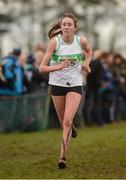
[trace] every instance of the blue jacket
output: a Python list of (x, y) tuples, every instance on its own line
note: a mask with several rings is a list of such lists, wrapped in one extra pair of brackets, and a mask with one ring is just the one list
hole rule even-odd
[(8, 82), (9, 86), (1, 87), (0, 88), (0, 95), (5, 95), (3, 96), (8, 95), (6, 96), (11, 95), (9, 96), (19, 95), (23, 94), (24, 90), (24, 85), (23, 87), (24, 79), (24, 74), (22, 66), (20, 65), (16, 57), (12, 56), (6, 56), (8, 57), (4, 58), (4, 75), (6, 78)]

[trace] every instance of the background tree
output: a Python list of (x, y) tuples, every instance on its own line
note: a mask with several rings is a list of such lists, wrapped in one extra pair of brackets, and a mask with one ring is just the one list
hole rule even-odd
[[(8, 22), (9, 25), (7, 34), (4, 34), (3, 39), (3, 43), (8, 36), (10, 39), (11, 46), (19, 46), (23, 48), (27, 51), (33, 51), (35, 45), (38, 41), (42, 41), (46, 45), (47, 41), (48, 41), (47, 37), (47, 33), (49, 26), (53, 22), (57, 20), (66, 12), (72, 12), (78, 17), (79, 21), (79, 29), (78, 34), (85, 34), (92, 45), (93, 48), (101, 48), (107, 50), (124, 52), (125, 40), (124, 42), (125, 34), (125, 24), (126, 19), (125, 15), (126, 7), (126, 2), (122, 0), (119, 1), (115, 0), (108, 1), (98, 0), (63, 0), (65, 1), (59, 0), (16, 0), (0, 0), (0, 9), (3, 14), (11, 19), (11, 23)], [(2, 21), (2, 18), (0, 18), (0, 21)]]

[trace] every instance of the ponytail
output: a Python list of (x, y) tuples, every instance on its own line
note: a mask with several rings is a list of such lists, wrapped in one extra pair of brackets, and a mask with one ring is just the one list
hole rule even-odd
[(60, 22), (56, 22), (56, 24), (55, 22), (49, 30), (48, 35), (48, 36), (50, 39), (56, 35), (60, 34), (62, 32), (60, 28), (62, 28), (60, 26)]

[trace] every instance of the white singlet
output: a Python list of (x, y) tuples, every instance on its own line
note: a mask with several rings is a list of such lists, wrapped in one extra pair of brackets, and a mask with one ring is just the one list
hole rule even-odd
[(65, 87), (82, 86), (83, 82), (83, 77), (81, 68), (82, 66), (82, 61), (84, 60), (82, 56), (82, 48), (80, 44), (80, 37), (76, 35), (74, 35), (74, 38), (72, 43), (70, 44), (65, 43), (62, 38), (61, 35), (59, 35), (55, 37), (56, 43), (56, 49), (51, 58), (50, 65), (55, 65), (59, 63), (61, 63), (61, 61), (65, 59), (69, 59), (71, 62), (70, 66), (61, 70), (53, 71), (55, 72), (50, 72), (49, 77), (49, 84), (52, 85), (60, 86)]

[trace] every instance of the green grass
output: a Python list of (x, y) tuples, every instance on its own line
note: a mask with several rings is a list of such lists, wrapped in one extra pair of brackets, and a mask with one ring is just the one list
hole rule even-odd
[(19, 178), (22, 179), (58, 179), (63, 179), (67, 178), (71, 179), (73, 178), (77, 179), (88, 178), (88, 179), (95, 178), (115, 178), (117, 179), (126, 178), (126, 123), (125, 122), (117, 124), (111, 125), (106, 125), (103, 127), (96, 127), (79, 129), (78, 131), (79, 135), (77, 139), (72, 139), (69, 147), (67, 159), (67, 163), (68, 167), (62, 171), (57, 168), (57, 163), (59, 155), (60, 143), (61, 130), (50, 130), (42, 132), (26, 133), (0, 134), (0, 178), (13, 179)]

